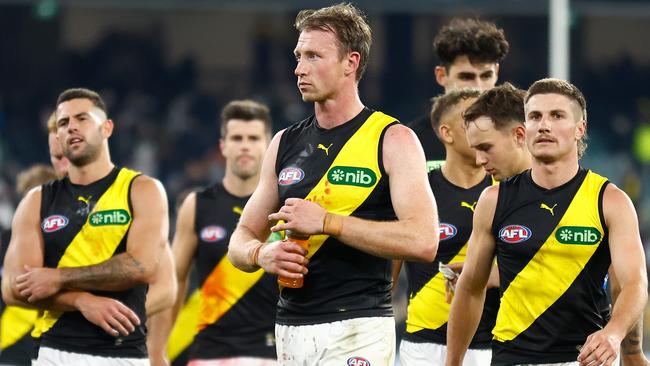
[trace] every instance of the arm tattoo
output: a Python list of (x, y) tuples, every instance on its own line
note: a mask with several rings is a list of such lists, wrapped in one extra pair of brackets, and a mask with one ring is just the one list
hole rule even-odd
[(630, 332), (626, 335), (621, 344), (622, 352), (625, 355), (630, 355), (637, 354), (642, 352), (641, 341), (642, 343), (642, 321), (638, 321), (634, 326)]
[(135, 286), (144, 283), (143, 277), (145, 273), (145, 269), (142, 263), (135, 258), (129, 253), (123, 253), (113, 257), (106, 261), (98, 264), (84, 267), (66, 268), (61, 268), (62, 287), (68, 289), (85, 290), (121, 291)]

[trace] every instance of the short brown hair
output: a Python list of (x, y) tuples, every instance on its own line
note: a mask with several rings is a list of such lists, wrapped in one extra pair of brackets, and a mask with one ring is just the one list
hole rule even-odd
[(341, 58), (351, 52), (358, 52), (360, 55), (359, 65), (356, 73), (356, 81), (360, 80), (366, 68), (372, 42), (372, 36), (370, 27), (366, 21), (365, 17), (361, 11), (353, 5), (349, 3), (342, 3), (319, 9), (309, 9), (300, 11), (297, 16), (295, 22), (295, 27), (299, 32), (316, 29), (331, 32), (335, 35), (339, 45), (339, 53)]
[(50, 166), (42, 164), (36, 164), (19, 173), (16, 180), (16, 192), (21, 196), (28, 192), (31, 189), (47, 182), (58, 178), (53, 168)]
[(525, 104), (533, 95), (540, 94), (558, 94), (563, 95), (572, 100), (575, 101), (580, 108), (581, 118), (587, 121), (586, 101), (584, 96), (580, 90), (576, 86), (565, 80), (552, 78), (546, 78), (534, 82), (529, 88), (525, 97)]
[(493, 23), (476, 19), (465, 19), (455, 18), (447, 25), (442, 27), (434, 39), (433, 44), (434, 50), (441, 64), (448, 69), (457, 57), (466, 55), (471, 63), (497, 63), (504, 59), (508, 52), (509, 48), (509, 44), (505, 38), (503, 29), (499, 28)]
[(100, 95), (96, 92), (92, 90), (84, 88), (72, 88), (66, 90), (60, 94), (57, 100), (57, 106), (64, 102), (74, 99), (85, 99), (89, 100), (98, 108), (108, 115), (108, 111), (104, 102)]
[[(586, 100), (583, 94), (576, 86), (565, 80), (553, 78), (546, 78), (534, 82), (529, 88), (525, 96), (525, 103), (527, 103), (531, 97), (537, 94), (557, 94), (565, 96), (576, 103), (579, 108), (579, 112), (575, 115), (586, 122), (587, 120)], [(588, 137), (586, 131), (581, 139), (577, 141), (578, 151), (578, 157), (581, 158), (586, 150)]]
[(453, 107), (463, 100), (466, 100), (470, 98), (478, 98), (482, 92), (477, 89), (454, 89), (446, 93), (438, 96), (433, 99), (433, 103), (430, 115), (431, 124), (434, 131), (439, 138), (439, 128), (442, 120)]
[(222, 109), (221, 116), (221, 124), (220, 129), (221, 137), (225, 138), (227, 131), (227, 125), (230, 120), (234, 119), (238, 119), (246, 121), (259, 120), (263, 122), (265, 127), (265, 131), (268, 135), (272, 135), (272, 122), (269, 108), (264, 104), (251, 100), (235, 100), (230, 102)]
[(465, 124), (467, 125), (481, 117), (489, 117), (493, 122), (496, 129), (502, 131), (506, 128), (516, 123), (523, 125), (525, 121), (524, 102), (525, 91), (518, 88), (507, 82), (499, 86), (493, 88), (482, 93), (479, 97), (466, 111), (464, 115)]

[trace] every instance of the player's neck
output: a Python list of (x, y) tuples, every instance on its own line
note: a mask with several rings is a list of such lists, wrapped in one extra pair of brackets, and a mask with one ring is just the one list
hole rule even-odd
[(68, 173), (69, 180), (74, 184), (87, 185), (97, 181), (108, 175), (115, 166), (110, 159), (106, 151), (106, 155), (102, 155), (94, 161), (84, 166), (76, 166), (73, 164), (70, 165)]
[(484, 168), (476, 165), (459, 155), (448, 151), (445, 162), (441, 169), (443, 175), (448, 181), (456, 186), (467, 189), (475, 186), (481, 182), (485, 177), (486, 174)]
[(315, 115), (320, 127), (327, 129), (333, 128), (343, 124), (351, 120), (363, 110), (364, 106), (361, 102), (356, 87), (352, 88), (345, 88), (333, 97), (324, 101), (315, 103)]
[(533, 180), (537, 185), (547, 189), (552, 189), (560, 186), (568, 182), (577, 174), (579, 167), (577, 156), (573, 158), (562, 159), (551, 162), (544, 162), (537, 159), (533, 159), (531, 174)]
[(226, 172), (222, 181), (224, 187), (227, 192), (235, 196), (240, 197), (247, 197), (251, 195), (254, 191), (259, 181), (259, 172), (258, 174), (247, 179), (243, 179), (231, 172), (227, 171)]
[(522, 152), (517, 156), (517, 162), (515, 166), (515, 171), (514, 175), (521, 173), (529, 169), (531, 169), (532, 165), (532, 158), (526, 147), (524, 147)]

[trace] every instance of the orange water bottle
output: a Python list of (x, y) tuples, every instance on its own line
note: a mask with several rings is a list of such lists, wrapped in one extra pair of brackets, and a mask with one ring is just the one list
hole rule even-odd
[[(303, 248), (309, 251), (309, 241), (310, 235), (304, 234), (290, 230), (286, 230), (286, 240), (293, 242), (297, 244)], [(304, 281), (304, 277), (298, 278), (289, 278), (278, 276), (277, 280), (278, 284), (285, 287), (294, 288), (302, 288)]]

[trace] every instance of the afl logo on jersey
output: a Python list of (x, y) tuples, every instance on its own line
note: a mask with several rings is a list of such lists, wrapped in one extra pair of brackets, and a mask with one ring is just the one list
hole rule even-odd
[(299, 182), (303, 179), (305, 175), (303, 170), (299, 168), (295, 167), (289, 167), (282, 169), (278, 177), (278, 184), (282, 186), (286, 186), (294, 184)]
[(521, 225), (509, 225), (502, 228), (499, 232), (499, 238), (503, 241), (507, 243), (514, 244), (522, 242), (528, 240), (532, 235), (532, 231), (525, 226)]
[(359, 357), (352, 357), (347, 360), (347, 365), (350, 366), (368, 366), (372, 365), (370, 363), (367, 359)]
[(440, 223), (439, 228), (439, 238), (441, 241), (453, 238), (457, 233), (457, 229), (454, 225), (446, 223)]
[(50, 233), (55, 232), (67, 226), (70, 220), (66, 217), (61, 215), (53, 215), (44, 219), (42, 223), (42, 230), (46, 233)]
[(210, 242), (210, 243), (219, 241), (226, 237), (226, 230), (220, 226), (212, 225), (203, 228), (200, 233), (201, 240), (206, 242)]

